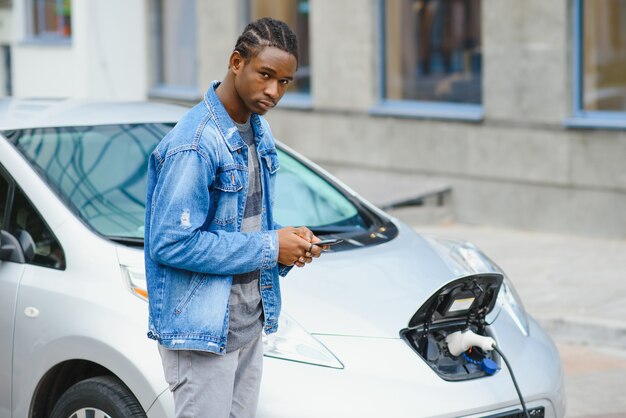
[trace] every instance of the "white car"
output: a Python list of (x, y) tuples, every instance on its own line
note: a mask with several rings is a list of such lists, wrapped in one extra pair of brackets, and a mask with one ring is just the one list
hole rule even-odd
[[(524, 404), (530, 417), (560, 417), (565, 414), (562, 368), (558, 352), (549, 337), (527, 313), (505, 274), (477, 248), (468, 243), (425, 237), (363, 200), (338, 180), (293, 151), (279, 144), (280, 169), (277, 184), (275, 218), (282, 225), (307, 225), (322, 238), (340, 238), (344, 240), (306, 268), (295, 269), (282, 281), (283, 309), (278, 333), (265, 338), (265, 363), (258, 417), (520, 417)], [(178, 106), (150, 103), (98, 103), (70, 101), (10, 101), (0, 107), (0, 371), (0, 418), (173, 417), (173, 399), (165, 381), (155, 341), (147, 338), (147, 310), (143, 256), (143, 241), (147, 156), (186, 109)], [(494, 342), (505, 358), (492, 349)], [(504, 359), (510, 363), (516, 383)]]

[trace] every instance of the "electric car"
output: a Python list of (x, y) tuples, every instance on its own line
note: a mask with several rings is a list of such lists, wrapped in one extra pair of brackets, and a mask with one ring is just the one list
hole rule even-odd
[[(277, 176), (275, 220), (284, 225), (308, 225), (319, 237), (343, 239), (310, 265), (293, 269), (281, 282), (283, 309), (278, 332), (264, 338), (265, 362), (257, 417), (519, 417), (525, 408), (530, 417), (564, 417), (565, 407), (561, 361), (553, 342), (525, 310), (513, 286), (497, 265), (471, 243), (421, 235), (367, 202), (340, 181), (286, 146), (278, 143), (280, 166)], [(177, 106), (152, 103), (97, 103), (81, 101), (10, 101), (0, 105), (0, 418), (146, 417), (159, 418), (173, 417), (173, 397), (164, 378), (156, 342), (147, 338), (147, 297), (143, 260), (143, 243), (147, 156), (187, 109)]]

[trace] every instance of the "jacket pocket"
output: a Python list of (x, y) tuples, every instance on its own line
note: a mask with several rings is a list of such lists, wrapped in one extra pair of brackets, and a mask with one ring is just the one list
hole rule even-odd
[(240, 191), (243, 187), (243, 185), (239, 171), (235, 168), (230, 169), (224, 169), (220, 170), (215, 180), (215, 188), (222, 191), (227, 192), (236, 192)]
[(280, 167), (278, 156), (275, 151), (264, 154), (262, 157), (265, 164), (265, 167), (269, 173), (273, 175), (277, 172)]
[(229, 225), (236, 221), (239, 210), (239, 201), (243, 186), (242, 176), (239, 170), (234, 168), (230, 169), (221, 170), (216, 177), (214, 185), (214, 190), (212, 197), (215, 201), (215, 213), (213, 217), (213, 223), (219, 226)]
[(205, 282), (203, 274), (198, 273), (194, 273), (190, 284), (187, 290), (179, 302), (174, 309), (175, 315), (180, 315), (182, 312), (189, 304), (198, 290)]

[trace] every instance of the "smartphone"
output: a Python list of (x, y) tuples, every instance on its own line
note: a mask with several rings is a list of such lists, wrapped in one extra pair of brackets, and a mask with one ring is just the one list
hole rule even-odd
[(331, 239), (321, 240), (322, 241), (311, 243), (314, 245), (322, 246), (327, 245), (333, 245), (344, 241), (340, 238), (333, 238), (335, 239)]

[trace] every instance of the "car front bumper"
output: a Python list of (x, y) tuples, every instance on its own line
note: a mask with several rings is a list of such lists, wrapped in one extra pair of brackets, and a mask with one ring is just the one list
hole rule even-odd
[[(461, 382), (444, 381), (401, 339), (390, 339), (320, 335), (315, 336), (344, 363), (344, 369), (335, 369), (269, 358), (265, 359), (258, 418), (339, 416), (344, 417), (484, 417), (518, 409), (521, 411), (521, 406), (508, 370), (505, 365), (495, 375)], [(561, 364), (554, 344), (531, 318), (530, 323), (530, 339), (518, 332), (520, 341), (506, 335), (507, 344), (501, 347), (511, 364), (528, 408), (545, 407), (545, 418), (560, 418), (564, 416), (565, 405)], [(507, 334), (511, 327), (501, 326), (500, 334)]]

